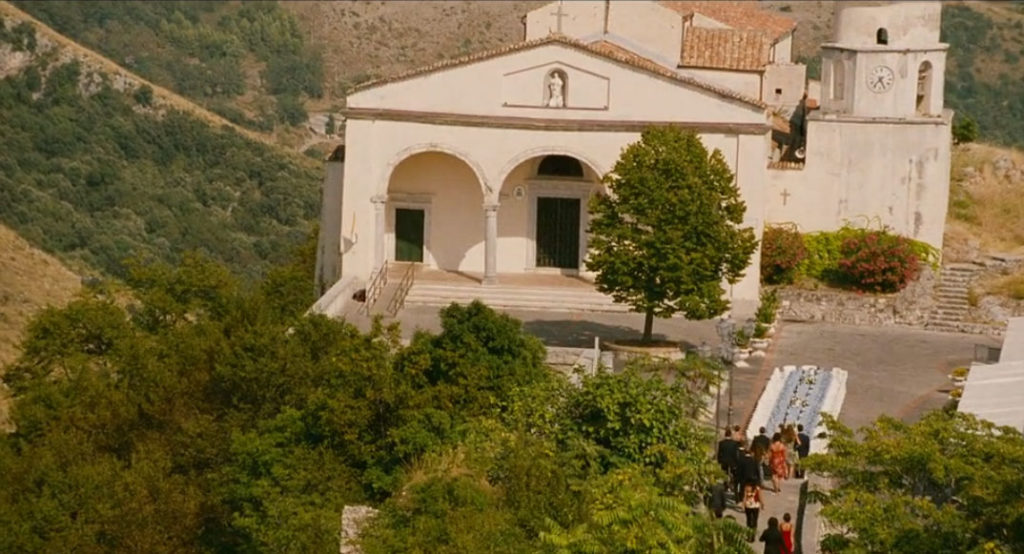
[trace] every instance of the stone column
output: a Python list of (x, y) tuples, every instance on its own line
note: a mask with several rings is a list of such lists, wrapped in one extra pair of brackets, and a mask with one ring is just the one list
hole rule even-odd
[(377, 195), (370, 198), (374, 205), (375, 218), (374, 249), (374, 269), (381, 267), (386, 259), (385, 243), (386, 225), (386, 203), (387, 197), (383, 195)]
[(497, 284), (497, 213), (499, 204), (495, 203), (484, 204), (485, 226), (485, 263), (483, 283), (486, 285)]

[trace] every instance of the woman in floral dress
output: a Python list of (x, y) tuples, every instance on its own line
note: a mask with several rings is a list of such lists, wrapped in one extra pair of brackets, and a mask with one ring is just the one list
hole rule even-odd
[(789, 469), (786, 458), (787, 449), (785, 445), (782, 441), (782, 434), (777, 432), (772, 436), (772, 443), (769, 450), (770, 454), (769, 460), (772, 471), (773, 492), (779, 493), (781, 480), (787, 478)]

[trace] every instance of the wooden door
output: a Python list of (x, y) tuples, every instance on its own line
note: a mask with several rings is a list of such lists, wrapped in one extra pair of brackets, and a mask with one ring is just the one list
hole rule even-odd
[(580, 221), (580, 198), (537, 197), (536, 237), (536, 266), (569, 269), (579, 269)]
[(412, 262), (423, 262), (425, 210), (415, 209), (395, 208), (395, 261)]

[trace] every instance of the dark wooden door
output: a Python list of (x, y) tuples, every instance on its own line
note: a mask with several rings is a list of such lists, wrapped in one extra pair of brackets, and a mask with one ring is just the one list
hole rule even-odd
[(537, 202), (536, 241), (536, 266), (572, 269), (579, 269), (580, 208), (580, 198), (538, 197)]
[(395, 260), (409, 262), (423, 262), (424, 232), (425, 211), (418, 209), (408, 209), (396, 208), (395, 213)]

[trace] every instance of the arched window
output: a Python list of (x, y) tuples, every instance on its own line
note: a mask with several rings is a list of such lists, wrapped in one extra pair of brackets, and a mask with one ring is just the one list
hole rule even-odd
[(886, 28), (879, 28), (876, 33), (876, 43), (879, 45), (888, 45), (888, 34)]
[(832, 88), (831, 95), (833, 100), (843, 100), (844, 96), (845, 82), (845, 62), (841, 59), (837, 59), (832, 62)]
[(916, 104), (916, 112), (920, 115), (930, 115), (930, 100), (932, 84), (932, 64), (927, 60), (921, 63), (918, 73)]
[(560, 155), (548, 155), (541, 160), (537, 172), (537, 176), (570, 177), (583, 177), (584, 173), (582, 165), (578, 160), (570, 156)]

